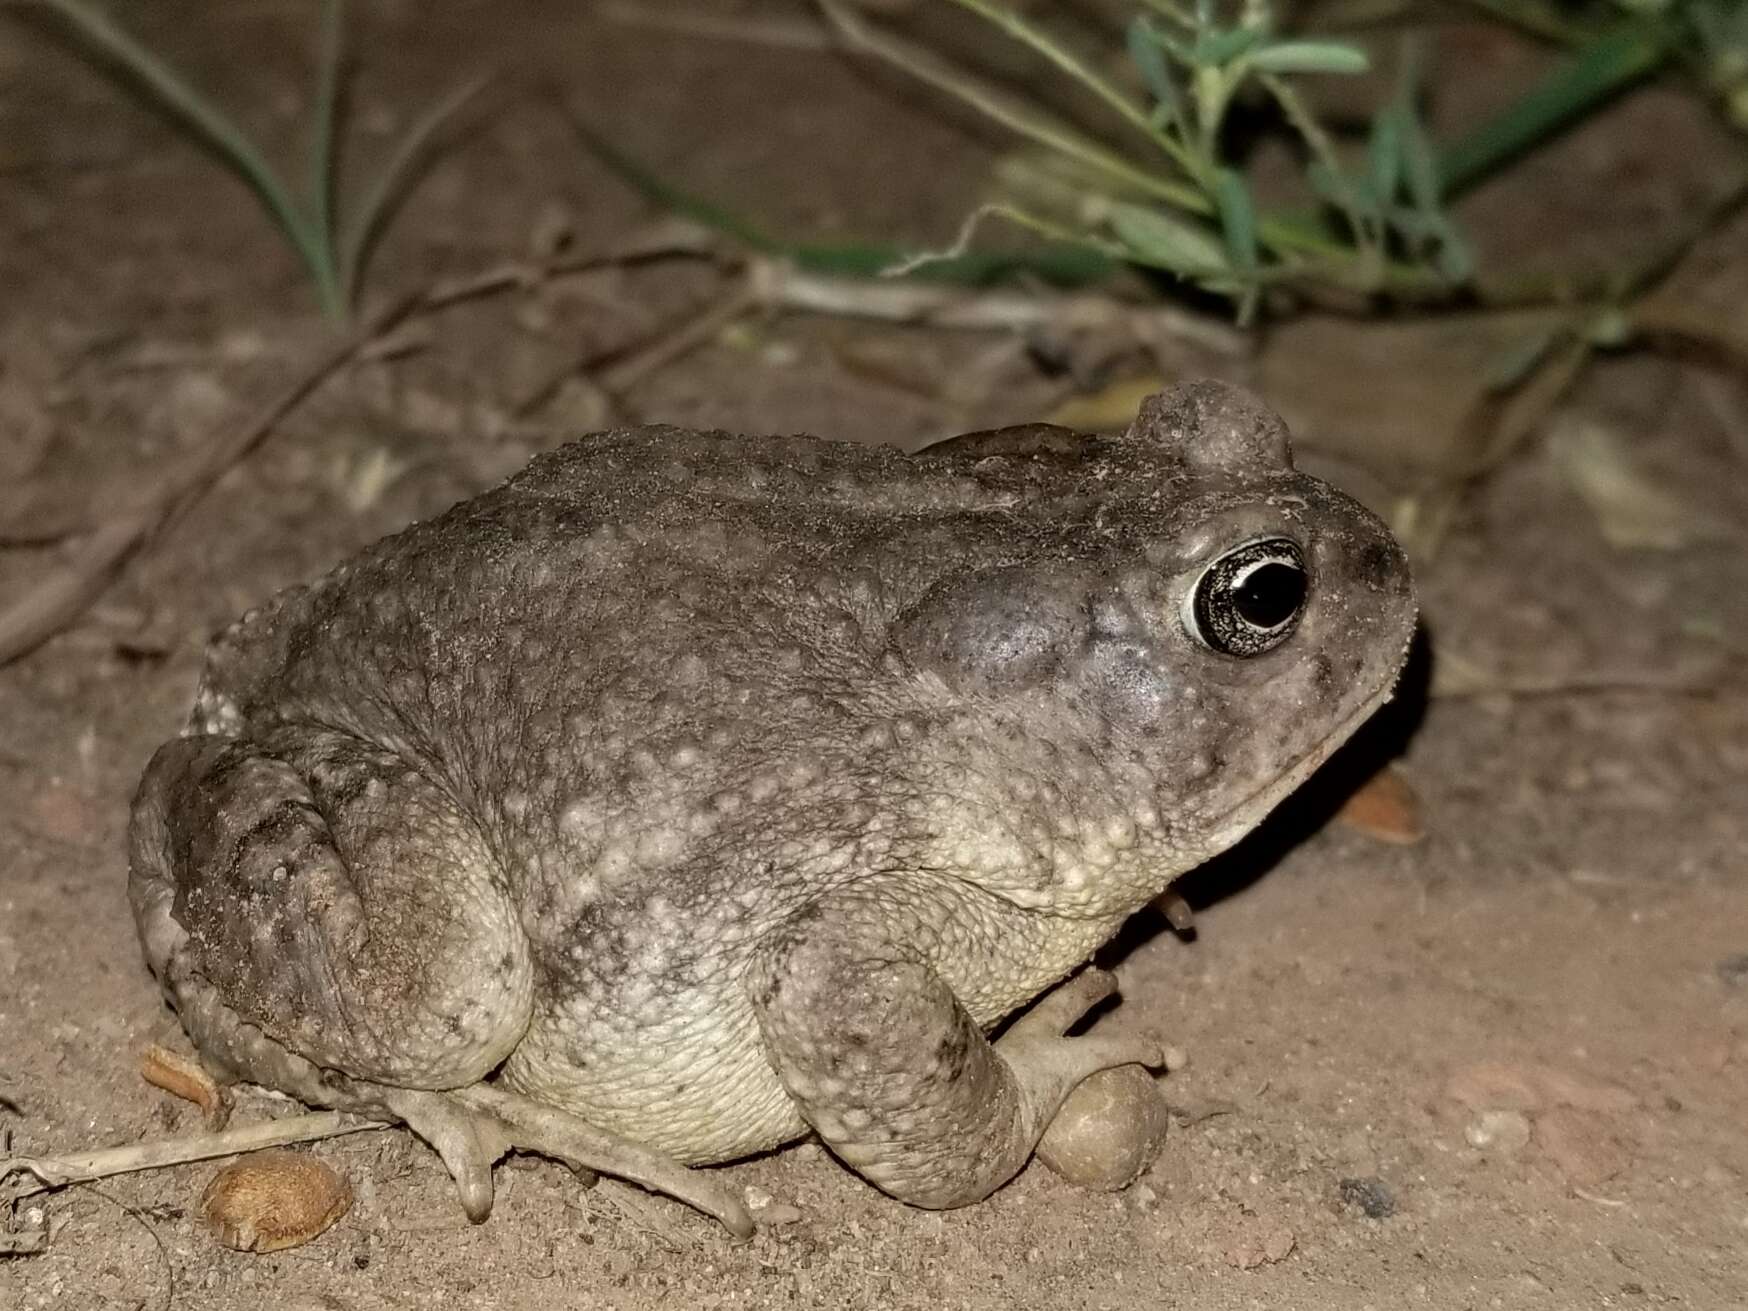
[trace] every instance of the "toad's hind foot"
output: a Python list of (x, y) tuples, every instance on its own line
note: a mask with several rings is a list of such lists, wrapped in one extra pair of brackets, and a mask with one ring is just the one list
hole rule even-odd
[[(189, 1019), (191, 987), (210, 985), (225, 1007), (300, 1057), (354, 1079), (390, 1086), (435, 1089), (469, 1086), (500, 1064), (522, 1037), (532, 1008), (534, 973), (514, 894), (483, 834), (441, 785), (392, 752), (327, 728), (288, 723), (258, 737), (190, 736), (159, 749), (141, 782), (130, 829), (130, 893), (148, 962), (204, 1051), (210, 1037)], [(235, 1074), (281, 1086), (244, 1065)]]
[(521, 1149), (556, 1158), (577, 1170), (606, 1174), (672, 1197), (717, 1220), (737, 1239), (749, 1239), (755, 1226), (745, 1207), (726, 1185), (657, 1151), (609, 1133), (566, 1111), (496, 1087), (477, 1085), (449, 1092), (386, 1090), (385, 1105), (437, 1151), (455, 1179), (464, 1211), (476, 1224), (488, 1218), (493, 1205), (492, 1165), (509, 1150)]

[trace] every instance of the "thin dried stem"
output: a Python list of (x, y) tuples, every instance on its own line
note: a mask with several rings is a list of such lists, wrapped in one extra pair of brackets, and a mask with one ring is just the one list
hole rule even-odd
[(0, 1159), (0, 1200), (11, 1201), (73, 1184), (92, 1182), (122, 1174), (163, 1168), (296, 1143), (315, 1141), (367, 1130), (393, 1127), (385, 1123), (341, 1112), (327, 1111), (302, 1113), (272, 1121), (181, 1138), (163, 1139), (54, 1157), (17, 1156)]

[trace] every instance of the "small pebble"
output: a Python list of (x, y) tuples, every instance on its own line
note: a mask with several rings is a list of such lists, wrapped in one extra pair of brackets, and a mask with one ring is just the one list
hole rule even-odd
[(1521, 1151), (1529, 1143), (1532, 1129), (1527, 1116), (1518, 1110), (1490, 1109), (1480, 1113), (1464, 1130), (1465, 1138), (1471, 1146), (1509, 1156)]
[(805, 1218), (805, 1213), (800, 1209), (790, 1204), (778, 1202), (768, 1207), (755, 1210), (751, 1212), (752, 1217), (757, 1225), (772, 1227), (797, 1223)]
[(752, 1219), (760, 1226), (779, 1226), (798, 1222), (804, 1218), (804, 1212), (790, 1204), (777, 1201), (771, 1194), (755, 1186), (749, 1186), (744, 1189), (743, 1196)]
[(1249, 1270), (1284, 1260), (1290, 1255), (1296, 1245), (1296, 1235), (1283, 1225), (1273, 1225), (1261, 1234), (1252, 1234), (1229, 1247), (1224, 1254), (1228, 1263), (1240, 1269)]
[(1748, 988), (1748, 952), (1742, 952), (1727, 957), (1718, 963), (1716, 968), (1721, 981), (1730, 986)]
[(1398, 1205), (1392, 1189), (1381, 1179), (1374, 1177), (1349, 1177), (1339, 1181), (1339, 1193), (1345, 1203), (1358, 1209), (1370, 1219), (1385, 1219), (1397, 1213)]

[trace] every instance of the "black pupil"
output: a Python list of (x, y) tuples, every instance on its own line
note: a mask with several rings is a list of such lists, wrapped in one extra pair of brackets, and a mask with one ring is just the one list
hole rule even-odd
[(1232, 589), (1231, 598), (1234, 608), (1245, 621), (1259, 628), (1270, 629), (1285, 623), (1297, 613), (1305, 598), (1306, 580), (1302, 570), (1290, 563), (1270, 562), (1253, 567)]

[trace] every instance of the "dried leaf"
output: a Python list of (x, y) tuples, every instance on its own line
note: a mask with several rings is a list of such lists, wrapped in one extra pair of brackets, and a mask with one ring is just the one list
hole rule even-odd
[(216, 1173), (203, 1194), (200, 1207), (203, 1219), (225, 1246), (244, 1251), (271, 1252), (301, 1245), (325, 1232), (352, 1205), (352, 1187), (332, 1167), (307, 1153), (284, 1150), (255, 1152)]
[(1113, 430), (1125, 428), (1134, 418), (1143, 399), (1166, 387), (1166, 382), (1155, 374), (1113, 382), (1096, 393), (1071, 397), (1047, 416), (1047, 421), (1080, 430)]
[(1400, 769), (1392, 765), (1376, 774), (1347, 799), (1336, 818), (1345, 825), (1375, 840), (1398, 845), (1414, 845), (1425, 837), (1419, 798)]

